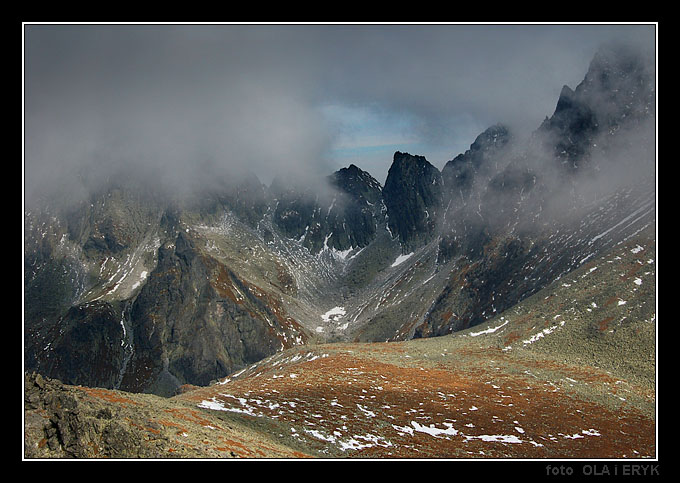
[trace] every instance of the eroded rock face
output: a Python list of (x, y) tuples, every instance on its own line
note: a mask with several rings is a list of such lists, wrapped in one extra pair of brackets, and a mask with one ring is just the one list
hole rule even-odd
[(286, 237), (301, 240), (301, 244), (315, 254), (324, 249), (334, 249), (340, 251), (366, 246), (375, 238), (378, 225), (384, 223), (384, 210), (381, 185), (370, 174), (353, 165), (341, 169), (324, 179), (318, 179), (319, 186), (299, 186), (294, 182), (285, 182), (277, 177), (272, 184), (271, 191), (276, 203), (273, 213), (273, 221)]
[(446, 199), (451, 199), (455, 207), (468, 202), (475, 182), (480, 175), (493, 168), (489, 165), (495, 156), (500, 155), (511, 139), (510, 131), (506, 126), (499, 124), (490, 127), (478, 136), (467, 151), (458, 155), (446, 163), (442, 170), (442, 178), (445, 189)]
[(642, 121), (653, 116), (655, 109), (654, 73), (652, 67), (646, 64), (641, 55), (631, 48), (617, 45), (603, 48), (594, 55), (584, 80), (573, 90), (567, 86), (563, 87), (553, 115), (545, 120), (538, 130), (545, 138), (546, 148), (554, 153), (555, 157), (565, 168), (567, 172), (588, 166), (591, 160), (590, 154), (596, 142), (606, 143), (608, 137), (614, 136), (625, 125)]
[(332, 206), (328, 211), (328, 227), (329, 237), (327, 241), (327, 246), (341, 251), (358, 247), (365, 247), (375, 238), (378, 225), (384, 224), (384, 213), (382, 199), (382, 189), (379, 183), (371, 175), (352, 164), (347, 168), (342, 168), (329, 177), (330, 184), (337, 189)]
[(255, 183), (244, 183), (232, 198), (227, 191), (224, 199), (212, 198), (197, 207), (192, 199), (185, 202), (197, 210), (173, 203), (164, 206), (159, 199), (147, 200), (117, 188), (100, 193), (91, 200), (64, 211), (30, 213), (26, 218), (25, 295), (25, 367), (71, 384), (172, 394), (176, 387), (188, 382), (206, 384), (211, 380), (268, 355), (306, 337), (295, 321), (284, 313), (276, 296), (250, 286), (224, 265), (205, 253), (185, 232), (182, 215), (211, 218), (225, 212), (224, 204), (251, 208), (250, 200), (258, 202), (244, 215), (245, 223), (252, 226), (260, 215), (262, 197)]
[(116, 385), (126, 352), (125, 346), (120, 342), (125, 339), (119, 312), (110, 303), (99, 301), (72, 306), (48, 332), (45, 338), (49, 341), (44, 348), (34, 344), (27, 347), (27, 351), (36, 363), (39, 370), (49, 374), (58, 374), (66, 384), (113, 387)]
[(25, 458), (94, 458), (99, 457), (120, 458), (161, 457), (163, 453), (154, 451), (142, 444), (143, 438), (141, 433), (125, 419), (124, 410), (119, 411), (116, 406), (84, 401), (78, 389), (65, 386), (59, 381), (46, 378), (38, 374), (33, 373), (25, 375)]
[(163, 395), (172, 395), (179, 386), (187, 383), (206, 385), (213, 380), (274, 353), (305, 337), (299, 325), (281, 310), (277, 301), (255, 287), (249, 285), (221, 263), (198, 250), (190, 237), (181, 232), (175, 242), (160, 248), (158, 265), (137, 298), (131, 310), (130, 321), (134, 335), (134, 352), (122, 381), (121, 389), (133, 391), (148, 391)]

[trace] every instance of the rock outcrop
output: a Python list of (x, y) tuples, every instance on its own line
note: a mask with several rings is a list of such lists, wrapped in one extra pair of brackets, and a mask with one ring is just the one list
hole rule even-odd
[(130, 314), (134, 350), (120, 387), (132, 391), (147, 391), (169, 396), (181, 385), (188, 383), (203, 385), (240, 367), (254, 362), (305, 339), (306, 335), (298, 323), (281, 310), (280, 302), (262, 290), (247, 283), (218, 261), (199, 251), (190, 236), (180, 232), (174, 243), (169, 243), (160, 248), (158, 265), (134, 302)]
[(398, 238), (402, 246), (402, 252), (407, 253), (432, 240), (436, 234), (438, 220), (443, 201), (442, 184), (442, 176), (438, 169), (426, 160), (423, 156), (411, 155), (407, 153), (396, 152), (383, 189), (383, 196), (387, 212), (389, 229), (394, 236)]

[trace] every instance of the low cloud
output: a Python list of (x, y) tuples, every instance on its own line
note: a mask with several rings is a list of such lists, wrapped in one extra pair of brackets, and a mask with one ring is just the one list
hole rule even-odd
[[(533, 129), (551, 112), (562, 85), (580, 82), (599, 43), (622, 36), (635, 42), (653, 43), (653, 26), (329, 25), (29, 25), (25, 26), (25, 191), (27, 202), (51, 190), (87, 193), (94, 185), (123, 172), (150, 186), (177, 191), (198, 189), (218, 177), (228, 177), (247, 169), (268, 185), (277, 174), (295, 175), (303, 180), (325, 175), (350, 162), (332, 151), (340, 136), (322, 106), (376, 106), (383, 116), (401, 116), (411, 120), (405, 142), (422, 146), (421, 154), (433, 153), (439, 159), (427, 159), (439, 167), (469, 146), (478, 132), (495, 122), (506, 122), (520, 131)], [(356, 158), (351, 161), (383, 181), (392, 156), (369, 169)]]

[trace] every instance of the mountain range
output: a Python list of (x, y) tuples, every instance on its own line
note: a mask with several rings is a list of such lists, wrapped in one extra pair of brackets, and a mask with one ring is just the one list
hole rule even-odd
[[(598, 290), (608, 297), (578, 308), (580, 332), (571, 339), (563, 335), (558, 354), (573, 364), (581, 351), (589, 351), (588, 361), (601, 372), (614, 371), (608, 332), (644, 334), (640, 347), (648, 351), (655, 324), (655, 282), (648, 277), (654, 270), (656, 230), (655, 73), (642, 57), (626, 46), (603, 47), (594, 57), (582, 82), (574, 89), (564, 86), (552, 114), (527, 137), (500, 123), (489, 127), (465, 151), (449, 160), (441, 171), (417, 154), (395, 152), (384, 186), (368, 173), (353, 164), (311, 184), (277, 177), (268, 187), (248, 172), (216, 181), (191, 195), (175, 196), (138, 187), (133, 178), (113, 177), (82, 199), (68, 203), (50, 202), (26, 208), (24, 220), (24, 369), (67, 385), (187, 399), (224, 408), (225, 400), (209, 390), (225, 383), (288, 354), (335, 354), (356, 346), (356, 352), (400, 350), (410, 340), (471, 340), (476, 332), (504, 334), (494, 354), (535, 336), (544, 345), (553, 331), (563, 330), (557, 311), (538, 307), (537, 296), (560, 297), (562, 308), (579, 298), (569, 288), (606, 263), (619, 263), (611, 253), (638, 249), (645, 256), (598, 280)], [(623, 280), (638, 289), (635, 308), (618, 290)], [(653, 363), (645, 356), (624, 372), (630, 379)], [(623, 311), (600, 317), (595, 309), (605, 306)], [(470, 356), (471, 345), (456, 349)], [(192, 391), (182, 394), (188, 388), (202, 387), (205, 393)]]

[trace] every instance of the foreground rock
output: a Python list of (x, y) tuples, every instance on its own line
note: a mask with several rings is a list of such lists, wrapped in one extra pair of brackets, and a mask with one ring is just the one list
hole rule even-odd
[(42, 458), (105, 458), (128, 459), (151, 458), (231, 458), (248, 456), (274, 458), (278, 457), (297, 458), (307, 455), (285, 448), (263, 436), (244, 429), (232, 422), (225, 423), (221, 418), (174, 400), (151, 395), (134, 394), (111, 390), (64, 385), (58, 381), (45, 378), (37, 374), (27, 374), (25, 378), (24, 455), (27, 459)]

